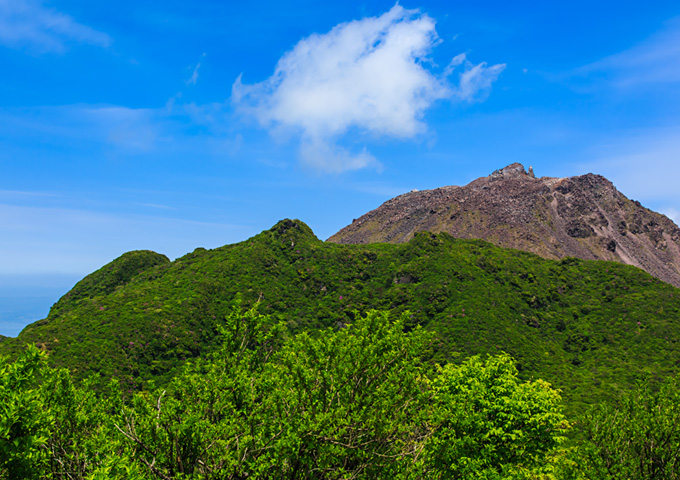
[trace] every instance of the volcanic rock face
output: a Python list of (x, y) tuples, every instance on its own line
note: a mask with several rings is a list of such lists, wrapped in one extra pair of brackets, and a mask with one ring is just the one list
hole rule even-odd
[(569, 256), (592, 260), (609, 260), (637, 266), (664, 281), (680, 287), (680, 228), (665, 216), (649, 210), (624, 196), (604, 177), (592, 174), (566, 178), (534, 177), (532, 169), (527, 173), (521, 164), (515, 163), (476, 180), (463, 187), (449, 186), (431, 190), (410, 192), (391, 199), (330, 237), (327, 241), (349, 244), (361, 244), (379, 242), (406, 243), (417, 231), (446, 232), (458, 238), (480, 238), (503, 247), (525, 250), (550, 259), (558, 259)]

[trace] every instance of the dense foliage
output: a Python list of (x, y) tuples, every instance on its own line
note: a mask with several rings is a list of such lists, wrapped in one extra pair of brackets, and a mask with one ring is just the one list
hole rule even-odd
[(165, 256), (148, 250), (128, 252), (84, 278), (80, 281), (51, 308), (50, 315), (54, 316), (75, 306), (79, 300), (109, 294), (122, 287), (144, 271), (155, 266), (169, 264), (169, 259)]
[(419, 479), (423, 478), (508, 479), (548, 478), (559, 464), (555, 460), (568, 425), (561, 411), (559, 394), (543, 381), (521, 382), (510, 357), (469, 358), (459, 366), (436, 367), (422, 360), (433, 336), (418, 327), (405, 334), (403, 317), (392, 322), (385, 313), (369, 312), (345, 328), (328, 330), (314, 338), (305, 333), (289, 336), (285, 327), (252, 309), (242, 314), (235, 308), (220, 327), (220, 347), (207, 358), (188, 363), (168, 385), (124, 397), (115, 383), (96, 397), (89, 385), (75, 387), (67, 371), (47, 368), (44, 353), (29, 347), (16, 362), (0, 361), (0, 451), (0, 478), (17, 479), (177, 479), (181, 478), (260, 479)]
[(680, 408), (679, 379), (670, 378), (656, 391), (646, 381), (614, 404), (592, 407), (576, 424), (584, 436), (567, 446), (564, 441), (570, 427), (563, 414), (559, 392), (542, 380), (520, 381), (510, 356), (470, 357), (458, 365), (435, 365), (424, 361), (434, 336), (419, 327), (404, 334), (405, 315), (391, 322), (387, 313), (371, 311), (343, 329), (329, 329), (314, 338), (306, 333), (291, 336), (285, 325), (252, 309), (242, 313), (235, 307), (219, 325), (219, 347), (207, 357), (190, 362), (166, 386), (126, 394), (115, 381), (96, 394), (89, 380), (76, 386), (67, 370), (47, 367), (45, 352), (29, 346), (15, 362), (0, 356), (0, 478), (5, 479), (242, 479), (335, 479), (624, 480), (671, 480), (680, 478)]
[(394, 319), (409, 311), (403, 327), (407, 331), (420, 326), (434, 335), (429, 352), (430, 361), (459, 364), (471, 355), (510, 353), (522, 379), (542, 378), (562, 389), (569, 410), (582, 411), (586, 405), (617, 397), (634, 386), (640, 374), (648, 375), (653, 383), (676, 372), (675, 360), (680, 356), (680, 291), (633, 267), (607, 262), (589, 262), (568, 258), (558, 262), (517, 251), (498, 248), (484, 241), (455, 239), (445, 234), (418, 234), (409, 244), (341, 245), (320, 242), (303, 222), (286, 220), (246, 241), (209, 251), (201, 248), (171, 263), (151, 252), (130, 252), (88, 277), (54, 307), (47, 318), (27, 327), (18, 338), (0, 341), (0, 352), (16, 356), (30, 342), (49, 352), (52, 366), (68, 367), (76, 380), (98, 372), (101, 385), (116, 377), (126, 391), (143, 389), (149, 379), (162, 386), (178, 373), (184, 360), (204, 357), (217, 348), (218, 324), (231, 310), (238, 292), (242, 292), (244, 306), (260, 301), (261, 312), (283, 323), (289, 333), (306, 331), (313, 339), (329, 328), (342, 328), (372, 309), (388, 310)]
[(614, 404), (604, 404), (598, 406), (588, 413), (584, 421), (584, 430), (587, 442), (581, 454), (580, 463), (588, 472), (590, 479), (643, 479), (676, 480), (680, 479), (680, 379), (671, 377), (658, 391), (651, 390), (647, 382), (641, 382), (633, 392)]

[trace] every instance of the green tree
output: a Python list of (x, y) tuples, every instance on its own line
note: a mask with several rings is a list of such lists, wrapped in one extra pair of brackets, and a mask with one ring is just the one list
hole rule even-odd
[(23, 479), (40, 478), (47, 458), (44, 448), (47, 440), (50, 423), (50, 413), (44, 409), (37, 379), (40, 369), (44, 367), (46, 355), (34, 346), (28, 346), (16, 361), (10, 362), (6, 357), (0, 357), (0, 478), (15, 479)]
[(67, 479), (80, 480), (97, 478), (118, 479), (141, 479), (140, 473), (123, 453), (123, 447), (114, 430), (113, 415), (122, 405), (117, 386), (112, 384), (107, 395), (97, 395), (93, 387), (94, 380), (85, 382), (81, 387), (75, 386), (67, 369), (56, 370), (47, 367), (45, 353), (30, 345), (14, 363), (0, 357), (0, 479)]
[(407, 313), (393, 321), (385, 311), (356, 315), (353, 324), (290, 337), (284, 325), (258, 312), (257, 305), (244, 312), (236, 305), (220, 325), (221, 347), (208, 357), (190, 362), (166, 387), (139, 392), (124, 401), (118, 384), (110, 383), (108, 391), (96, 391), (97, 378), (76, 386), (68, 372), (45, 367), (45, 355), (32, 346), (14, 363), (0, 359), (0, 478), (88, 479), (300, 479), (437, 479), (460, 478), (495, 479), (548, 478), (566, 423), (561, 412), (559, 394), (543, 381), (520, 382), (510, 357), (471, 358), (460, 366), (437, 367), (425, 361), (434, 337), (419, 327), (406, 329)]
[[(98, 379), (92, 377), (76, 387), (67, 369), (44, 369), (40, 389), (43, 409), (48, 413), (50, 420), (49, 432), (43, 448), (47, 451), (48, 461), (45, 471), (45, 478), (64, 479), (81, 479), (90, 478), (100, 472), (107, 472), (109, 478), (134, 478), (131, 472), (122, 467), (127, 462), (123, 455), (123, 448), (113, 424), (114, 415), (123, 407), (117, 382), (110, 384), (107, 390), (98, 394), (95, 389)], [(115, 472), (125, 472), (125, 476), (116, 477)]]
[(235, 310), (224, 320), (222, 348), (208, 359), (192, 363), (164, 389), (151, 394), (138, 393), (117, 419), (117, 428), (127, 442), (127, 451), (137, 463), (158, 479), (186, 475), (196, 478), (363, 478), (384, 478), (390, 472), (409, 471), (422, 448), (422, 438), (429, 432), (417, 423), (428, 390), (420, 355), (429, 337), (419, 330), (403, 334), (403, 321), (390, 322), (386, 313), (373, 312), (357, 319), (356, 323), (339, 330), (330, 329), (314, 337), (302, 334), (284, 341), (283, 327), (258, 314), (255, 307), (242, 314)]
[(154, 478), (168, 479), (180, 477), (234, 479), (245, 478), (249, 473), (251, 478), (262, 478), (252, 474), (269, 441), (269, 430), (263, 420), (264, 399), (270, 392), (264, 391), (263, 367), (279, 345), (283, 327), (271, 321), (269, 317), (258, 314), (256, 306), (242, 313), (237, 305), (226, 317), (220, 329), (222, 345), (218, 351), (207, 358), (188, 363), (181, 373), (165, 388), (135, 394), (131, 401), (115, 419), (115, 427), (127, 445), (126, 451), (135, 464)]
[(596, 407), (584, 417), (583, 425), (586, 441), (580, 450), (579, 462), (583, 465), (586, 477), (595, 480), (603, 479), (614, 480), (634, 479), (639, 480), (680, 480), (680, 381), (677, 377), (667, 380), (658, 391), (653, 391), (648, 380), (640, 382), (636, 390), (626, 396), (616, 404), (605, 404)]
[(449, 364), (441, 368), (434, 380), (435, 395), (433, 420), (435, 432), (428, 444), (430, 478), (495, 479), (536, 478), (555, 469), (552, 460), (569, 426), (563, 414), (559, 393), (542, 380), (520, 382), (513, 360), (507, 354), (482, 360), (478, 357), (472, 357), (459, 366)]
[(428, 368), (420, 361), (431, 336), (418, 328), (408, 333), (403, 333), (406, 314), (392, 323), (387, 312), (371, 311), (344, 328), (327, 330), (314, 337), (304, 333), (287, 342), (264, 371), (264, 379), (271, 394), (265, 400), (268, 404), (266, 422), (273, 429), (272, 448), (268, 454), (271, 478), (312, 479), (319, 478), (330, 479), (410, 477), (417, 478), (416, 467), (430, 429), (422, 419), (431, 394), (427, 378)]
[(282, 326), (257, 313), (255, 307), (242, 314), (236, 309), (224, 320), (222, 348), (214, 356), (192, 363), (166, 389), (137, 394), (117, 419), (116, 427), (127, 443), (127, 454), (139, 467), (155, 478), (179, 477), (240, 479), (465, 478), (505, 479), (536, 478), (554, 468), (553, 458), (568, 426), (561, 411), (559, 394), (543, 381), (520, 382), (512, 360), (505, 355), (483, 361), (476, 357), (459, 366), (448, 365), (438, 369), (422, 361), (433, 337), (419, 328), (404, 333), (405, 315), (392, 322), (386, 312), (370, 312), (345, 327), (287, 337)]

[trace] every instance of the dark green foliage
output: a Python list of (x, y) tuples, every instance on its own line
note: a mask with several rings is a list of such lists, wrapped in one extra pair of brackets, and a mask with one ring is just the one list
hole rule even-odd
[(389, 473), (410, 472), (417, 468), (415, 456), (429, 430), (419, 423), (428, 404), (427, 370), (421, 367), (418, 355), (427, 339), (422, 332), (404, 336), (401, 323), (391, 324), (385, 314), (370, 313), (349, 328), (331, 331), (315, 339), (303, 334), (285, 340), (284, 330), (251, 310), (240, 316), (237, 312), (227, 317), (223, 332), (224, 344), (210, 359), (191, 364), (165, 388), (146, 394), (137, 394), (130, 407), (124, 411), (124, 434), (131, 446), (143, 446), (137, 457), (143, 465), (153, 465), (159, 476), (173, 477), (179, 474), (203, 475), (220, 478), (288, 478), (292, 479), (333, 478), (387, 478)]
[(637, 389), (614, 404), (604, 404), (592, 409), (581, 422), (586, 441), (581, 446), (578, 461), (581, 470), (592, 480), (606, 479), (617, 480), (635, 479), (640, 480), (680, 480), (680, 380), (676, 377), (665, 382), (659, 390), (654, 392), (647, 381), (640, 382)]
[(271, 473), (274, 478), (388, 478), (394, 476), (415, 477), (418, 456), (433, 428), (425, 423), (434, 414), (429, 401), (433, 395), (426, 380), (430, 374), (419, 360), (430, 337), (420, 330), (404, 335), (402, 319), (390, 324), (387, 313), (370, 312), (364, 317), (359, 317), (355, 323), (339, 330), (331, 329), (313, 339), (304, 332), (286, 343), (265, 371), (272, 391), (269, 412), (277, 412), (264, 422), (285, 434), (281, 441), (277, 440), (271, 460), (284, 458), (286, 463), (279, 463)]
[(635, 268), (608, 262), (590, 262), (569, 258), (556, 262), (475, 240), (457, 240), (446, 234), (419, 233), (408, 244), (342, 245), (320, 242), (306, 225), (296, 220), (285, 220), (249, 240), (213, 250), (198, 250), (175, 261), (142, 270), (115, 288), (97, 293), (94, 286), (74, 300), (62, 299), (46, 319), (27, 327), (17, 339), (0, 342), (0, 352), (18, 352), (27, 342), (36, 342), (49, 351), (52, 365), (68, 367), (78, 379), (100, 372), (103, 381), (115, 376), (131, 392), (144, 387), (151, 378), (158, 386), (167, 383), (186, 359), (204, 356), (216, 348), (217, 326), (230, 312), (240, 291), (245, 308), (260, 300), (261, 312), (284, 324), (290, 333), (306, 331), (313, 337), (327, 327), (341, 328), (371, 309), (389, 310), (394, 319), (409, 311), (403, 327), (408, 331), (420, 326), (436, 335), (428, 354), (433, 361), (459, 363), (470, 355), (509, 353), (515, 360), (521, 379), (542, 378), (561, 388), (571, 410), (577, 410), (630, 389), (642, 372), (657, 380), (677, 371), (676, 359), (680, 357), (680, 291)]
[(122, 287), (144, 271), (155, 266), (169, 264), (169, 260), (166, 256), (146, 250), (128, 252), (86, 277), (78, 283), (51, 308), (50, 315), (58, 315), (60, 311), (67, 310), (76, 306), (80, 300), (109, 294)]
[(135, 393), (126, 399), (115, 382), (96, 394), (91, 381), (75, 386), (67, 370), (48, 369), (44, 353), (29, 346), (14, 363), (0, 356), (0, 479), (146, 480), (155, 479), (339, 479), (616, 480), (672, 480), (680, 478), (680, 379), (671, 377), (657, 390), (646, 381), (616, 403), (592, 408), (576, 425), (582, 434), (566, 449), (562, 441), (570, 428), (562, 412), (560, 394), (543, 381), (520, 381), (514, 360), (506, 355), (467, 358), (459, 365), (438, 366), (423, 361), (434, 335), (417, 326), (404, 334), (407, 312), (392, 322), (387, 313), (370, 311), (342, 329), (328, 328), (315, 337), (303, 332), (292, 337), (284, 324), (251, 308), (244, 313), (235, 305), (218, 326), (217, 349), (207, 357), (188, 362), (166, 386)]

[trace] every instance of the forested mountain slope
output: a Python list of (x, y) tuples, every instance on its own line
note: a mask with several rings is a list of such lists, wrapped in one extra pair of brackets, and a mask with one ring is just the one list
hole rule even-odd
[(517, 250), (503, 249), (483, 241), (455, 239), (447, 234), (418, 233), (406, 244), (341, 245), (321, 242), (304, 223), (297, 220), (285, 220), (249, 240), (213, 250), (199, 249), (170, 263), (152, 252), (131, 252), (95, 272), (104, 288), (90, 288), (85, 279), (55, 305), (47, 318), (26, 327), (18, 338), (0, 341), (0, 353), (16, 352), (31, 341), (49, 352), (52, 364), (69, 367), (77, 378), (99, 372), (103, 378), (118, 377), (131, 388), (141, 388), (145, 380), (166, 381), (185, 358), (203, 356), (213, 349), (216, 331), (240, 294), (243, 309), (260, 300), (260, 312), (284, 321), (292, 332), (323, 327), (341, 328), (369, 309), (389, 310), (395, 317), (408, 309), (411, 313), (405, 329), (421, 325), (437, 334), (429, 355), (434, 361), (459, 363), (472, 354), (507, 352), (515, 358), (522, 378), (544, 378), (563, 390), (567, 402), (574, 407), (614, 396), (618, 391), (630, 388), (641, 373), (660, 378), (676, 371), (680, 357), (680, 291), (641, 270), (617, 263), (566, 258), (558, 262)]

